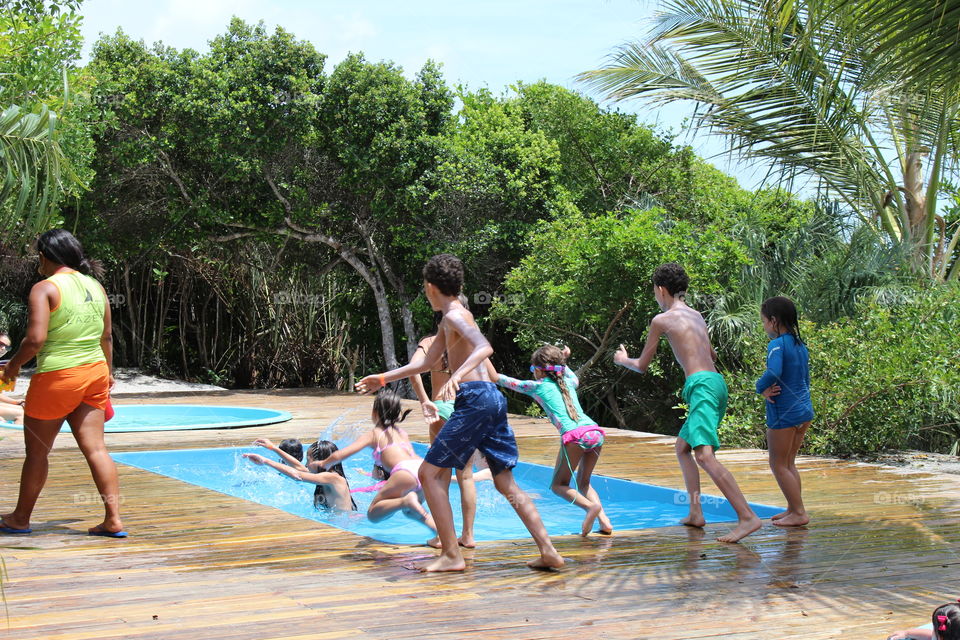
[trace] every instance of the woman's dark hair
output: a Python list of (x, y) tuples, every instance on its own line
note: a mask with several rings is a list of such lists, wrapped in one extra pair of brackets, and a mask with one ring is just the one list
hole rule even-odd
[(385, 469), (382, 465), (374, 465), (372, 473), (373, 480), (382, 481), (388, 480), (390, 476), (390, 472)]
[(103, 267), (99, 261), (91, 260), (84, 256), (82, 246), (78, 239), (65, 229), (52, 229), (41, 234), (36, 243), (37, 249), (47, 260), (73, 269), (81, 273), (100, 278), (103, 274)]
[(303, 461), (303, 444), (297, 439), (285, 439), (279, 444), (278, 448), (285, 453), (298, 460)]
[(686, 293), (689, 283), (689, 278), (683, 267), (677, 263), (667, 263), (657, 267), (652, 276), (652, 281), (655, 286), (662, 286), (666, 288), (671, 296), (675, 296)]
[(401, 414), (402, 407), (400, 397), (393, 391), (388, 388), (383, 388), (376, 395), (374, 402), (373, 408), (378, 418), (378, 426), (385, 428), (383, 429), (394, 428), (407, 417), (412, 410), (408, 409)]
[(960, 605), (955, 602), (940, 606), (933, 612), (932, 617), (933, 628), (936, 634), (937, 640), (960, 640)]
[(781, 296), (769, 298), (762, 303), (760, 311), (763, 316), (769, 319), (778, 321), (779, 326), (795, 337), (797, 341), (802, 342), (800, 335), (798, 320), (798, 313), (795, 305), (789, 298)]
[[(310, 445), (307, 451), (307, 458), (308, 462), (323, 460), (327, 458), (338, 450), (338, 446), (333, 442), (326, 440), (319, 440)], [(329, 507), (326, 500), (326, 496), (321, 486), (317, 484), (314, 494), (314, 507), (318, 509), (322, 507)], [(327, 471), (340, 475), (346, 482), (349, 490), (349, 481), (347, 480), (341, 463), (338, 463), (326, 469)], [(357, 510), (357, 506), (351, 495), (351, 506), (352, 510)]]
[(464, 279), (464, 268), (462, 262), (456, 257), (450, 254), (439, 254), (431, 258), (423, 268), (423, 279), (436, 286), (445, 296), (457, 296), (461, 292)]

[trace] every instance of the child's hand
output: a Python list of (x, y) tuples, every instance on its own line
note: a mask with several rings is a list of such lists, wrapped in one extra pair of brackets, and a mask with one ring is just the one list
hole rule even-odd
[(781, 394), (781, 388), (778, 384), (773, 384), (762, 392), (761, 393), (762, 396), (766, 397), (768, 402), (772, 404), (776, 402), (772, 399)]
[(269, 439), (265, 438), (258, 438), (254, 440), (253, 444), (270, 450), (275, 450), (276, 448), (274, 444)]
[(569, 358), (571, 354), (571, 351), (568, 345), (564, 345), (562, 349), (562, 354), (565, 360)]
[(264, 465), (265, 461), (264, 457), (258, 454), (252, 453), (246, 453), (241, 455), (248, 459), (252, 462), (258, 465)]
[(459, 387), (459, 379), (455, 375), (450, 377), (446, 383), (441, 388), (439, 392), (439, 399), (447, 401), (454, 401)]
[(307, 468), (312, 472), (318, 473), (326, 471), (326, 467), (328, 458), (321, 461), (313, 461), (307, 464)]
[(439, 418), (438, 410), (436, 406), (433, 402), (428, 401), (421, 403), (421, 407), (423, 415), (428, 425), (436, 422)]
[(619, 347), (615, 353), (613, 359), (614, 363), (620, 366), (627, 367), (626, 363), (629, 359), (627, 351), (624, 345), (620, 343)]
[(364, 377), (355, 385), (358, 392), (365, 394), (374, 393), (382, 387), (385, 386), (383, 374), (375, 374)]

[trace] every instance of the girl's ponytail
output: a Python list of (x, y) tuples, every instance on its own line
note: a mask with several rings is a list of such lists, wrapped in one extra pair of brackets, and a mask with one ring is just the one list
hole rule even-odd
[(555, 381), (560, 389), (569, 416), (574, 422), (579, 421), (580, 417), (575, 407), (570, 393), (567, 387), (566, 381), (564, 377), (564, 371), (558, 372), (550, 372), (548, 373)]
[(933, 627), (937, 634), (936, 637), (940, 640), (960, 640), (960, 606), (957, 602), (939, 606), (932, 614)]
[(388, 388), (383, 388), (376, 395), (373, 407), (379, 421), (379, 425), (385, 429), (394, 428), (401, 422), (411, 413), (412, 409), (401, 412), (402, 408), (401, 402), (399, 396), (394, 392)]

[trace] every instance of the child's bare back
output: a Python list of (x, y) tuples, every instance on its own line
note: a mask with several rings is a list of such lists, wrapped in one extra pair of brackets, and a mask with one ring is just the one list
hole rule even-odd
[[(448, 355), (449, 371), (454, 372), (458, 370), (480, 344), (487, 345), (487, 341), (478, 328), (471, 312), (456, 301), (444, 315), (439, 328), (437, 339), (442, 340)], [(488, 377), (484, 366), (479, 366), (464, 374), (460, 382), (477, 381), (490, 381)]]
[(679, 304), (654, 317), (650, 329), (652, 333), (655, 329), (666, 336), (676, 359), (683, 369), (687, 377), (701, 371), (716, 371), (714, 364), (716, 355), (711, 345), (706, 324), (701, 314), (685, 304)]

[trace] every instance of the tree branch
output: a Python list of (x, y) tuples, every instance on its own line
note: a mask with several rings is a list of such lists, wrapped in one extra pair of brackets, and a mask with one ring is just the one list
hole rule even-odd
[(576, 372), (578, 377), (582, 376), (599, 359), (606, 349), (612, 336), (614, 328), (627, 311), (632, 307), (632, 301), (628, 301), (615, 315), (607, 327), (601, 339), (600, 343), (595, 349), (594, 353)]

